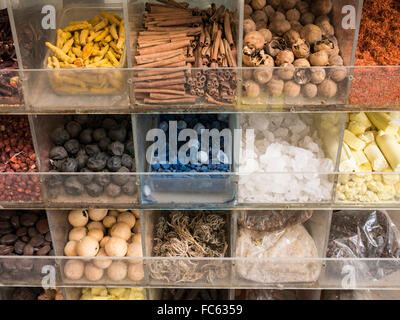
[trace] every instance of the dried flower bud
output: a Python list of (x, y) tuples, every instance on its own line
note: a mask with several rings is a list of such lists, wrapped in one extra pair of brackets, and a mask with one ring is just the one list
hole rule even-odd
[(259, 10), (265, 7), (266, 5), (266, 0), (252, 0), (251, 3), (252, 8), (255, 10)]
[(322, 33), (321, 29), (317, 26), (313, 24), (307, 24), (303, 29), (301, 33), (301, 37), (307, 41), (308, 43), (312, 44), (318, 41), (321, 41), (322, 39)]
[(294, 98), (298, 96), (299, 96), (301, 90), (301, 86), (296, 83), (293, 81), (287, 81), (284, 85), (284, 93), (285, 97)]
[(332, 1), (330, 0), (316, 0), (312, 5), (311, 9), (313, 13), (317, 16), (321, 15), (325, 15), (329, 14), (332, 9)]
[(311, 65), (314, 66), (327, 66), (329, 63), (329, 57), (326, 51), (320, 51), (310, 55), (309, 60)]
[(243, 27), (244, 33), (245, 35), (251, 32), (256, 31), (256, 26), (255, 22), (251, 19), (245, 19), (244, 22)]
[(314, 84), (319, 84), (323, 82), (325, 80), (326, 76), (326, 72), (324, 68), (313, 68), (310, 70), (311, 74), (311, 82)]
[(303, 86), (301, 91), (303, 95), (304, 96), (311, 99), (317, 96), (318, 92), (318, 88), (315, 84), (309, 83), (304, 86)]
[(292, 45), (292, 50), (296, 58), (308, 58), (310, 54), (310, 47), (308, 43), (302, 39), (299, 39), (296, 43)]
[(283, 65), (284, 63), (288, 63), (290, 64), (294, 62), (294, 55), (292, 51), (288, 50), (284, 50), (279, 52), (276, 58), (276, 64), (279, 66)]
[(337, 84), (333, 81), (329, 79), (325, 79), (318, 87), (318, 95), (324, 98), (331, 98), (335, 96), (337, 92)]
[(259, 85), (255, 82), (251, 80), (247, 80), (249, 81), (245, 81), (243, 85), (243, 89), (246, 96), (250, 98), (254, 98), (258, 97), (260, 93), (260, 89)]

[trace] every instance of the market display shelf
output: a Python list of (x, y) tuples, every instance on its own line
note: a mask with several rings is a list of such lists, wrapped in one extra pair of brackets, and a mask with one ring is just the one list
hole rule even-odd
[[(237, 256), (242, 252), (241, 246), (246, 244), (237, 238), (241, 235), (238, 224), (240, 213), (217, 211), (216, 215), (225, 216), (227, 220), (228, 249), (226, 258), (176, 257), (153, 257), (155, 243), (152, 236), (158, 217), (166, 217), (169, 212), (147, 211), (140, 211), (142, 247), (144, 252), (143, 257), (118, 258), (108, 257), (66, 257), (63, 252), (72, 226), (68, 225), (68, 211), (47, 211), (53, 246), (56, 256), (49, 257), (29, 256), (0, 256), (0, 286), (5, 287), (22, 286), (37, 287), (42, 286), (43, 276), (49, 274), (54, 278), (57, 287), (126, 287), (169, 288), (270, 289), (342, 289), (351, 290), (374, 289), (400, 289), (399, 265), (400, 260), (395, 258), (326, 258), (328, 243), (331, 227), (332, 211), (314, 211), (310, 220), (306, 221), (304, 226), (315, 244), (317, 257), (303, 258), (299, 257), (285, 258), (245, 258)], [(400, 238), (397, 230), (399, 219), (399, 211), (387, 211), (392, 221), (381, 235), (385, 242), (383, 250), (398, 250)], [(104, 275), (95, 281), (88, 280), (80, 269), (88, 265), (101, 265), (107, 264)], [(372, 211), (360, 211), (348, 214), (368, 216)], [(126, 273), (131, 266), (141, 271), (137, 273)], [(186, 277), (188, 270), (199, 277), (196, 278)], [(117, 265), (125, 271), (114, 272)], [(382, 226), (386, 225), (381, 220)]]
[[(336, 32), (344, 66), (316, 67), (301, 66), (295, 69), (295, 78), (302, 83), (309, 81), (312, 73), (317, 71), (341, 80), (337, 83), (330, 83), (335, 92), (327, 97), (317, 96), (313, 98), (295, 97), (290, 92), (272, 95), (265, 86), (261, 86), (259, 96), (248, 96), (246, 92), (248, 85), (249, 76), (257, 70), (278, 77), (283, 68), (251, 68), (242, 64), (244, 10), (242, 1), (217, 1), (216, 6), (223, 5), (232, 11), (234, 41), (237, 47), (237, 67), (201, 68), (192, 67), (189, 71), (182, 67), (166, 68), (148, 68), (134, 65), (141, 25), (146, 6), (146, 1), (120, 0), (110, 4), (103, 1), (54, 1), (53, 5), (57, 14), (57, 28), (65, 27), (72, 20), (82, 20), (90, 18), (102, 10), (118, 13), (125, 22), (126, 36), (124, 52), (124, 63), (112, 70), (105, 68), (45, 69), (49, 52), (45, 45), (45, 41), (54, 42), (57, 36), (56, 29), (43, 29), (41, 24), (43, 17), (42, 8), (45, 4), (41, 2), (21, 1), (10, 0), (7, 5), (20, 69), (13, 70), (2, 70), (5, 79), (10, 78), (17, 79), (15, 85), (19, 86), (18, 96), (10, 97), (11, 104), (3, 103), (0, 112), (9, 113), (38, 114), (111, 113), (151, 113), (202, 112), (206, 113), (221, 112), (344, 112), (363, 110), (394, 110), (400, 106), (400, 94), (392, 89), (390, 84), (399, 81), (400, 67), (354, 67), (354, 59), (362, 8), (362, 0), (336, 0), (331, 19)], [(186, 85), (192, 74), (209, 75), (234, 74), (234, 90), (231, 101), (213, 103), (202, 97), (191, 103), (169, 103), (166, 99), (161, 103), (144, 103), (142, 97), (138, 98), (146, 88), (153, 88), (157, 79), (142, 80), (144, 75), (156, 72), (160, 74), (171, 73), (182, 74)], [(357, 17), (356, 26), (352, 28), (344, 28), (342, 22), (344, 16), (339, 9), (344, 6), (353, 7)], [(106, 75), (120, 83), (112, 90), (106, 87), (103, 80)], [(204, 1), (200, 3), (192, 2), (196, 6), (208, 8), (211, 3)], [(104, 84), (94, 86), (95, 82)]]

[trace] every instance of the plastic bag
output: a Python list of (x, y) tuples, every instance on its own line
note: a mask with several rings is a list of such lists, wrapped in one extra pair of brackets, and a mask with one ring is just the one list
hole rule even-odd
[[(314, 240), (303, 226), (300, 224), (281, 231), (271, 233), (263, 231), (256, 231), (243, 228), (239, 228), (239, 236), (237, 242), (236, 257), (256, 258), (253, 260), (248, 259), (242, 262), (239, 261), (237, 267), (241, 277), (258, 282), (265, 283), (313, 282), (318, 279), (321, 269), (321, 264), (314, 261), (309, 261), (305, 262), (300, 259), (296, 260), (285, 261), (285, 258), (318, 258), (318, 252)], [(274, 258), (279, 259), (274, 262)], [(268, 261), (267, 259), (273, 259)]]
[[(363, 259), (367, 258), (374, 259), (400, 258), (399, 239), (399, 234), (397, 229), (386, 212), (380, 211), (341, 211), (333, 214), (327, 252), (327, 258), (344, 258)], [(344, 264), (348, 265), (351, 264), (355, 269), (356, 280), (361, 280), (380, 279), (399, 269), (400, 264), (394, 261), (356, 261), (348, 260), (340, 264), (339, 262), (330, 264), (330, 272), (342, 273), (342, 268)]]
[(311, 218), (313, 212), (310, 210), (292, 210), (288, 211), (282, 210), (273, 210), (261, 211), (257, 210), (255, 211), (244, 211), (240, 212), (239, 217), (239, 225), (250, 230), (272, 232), (279, 231), (297, 224), (301, 224), (305, 222)]

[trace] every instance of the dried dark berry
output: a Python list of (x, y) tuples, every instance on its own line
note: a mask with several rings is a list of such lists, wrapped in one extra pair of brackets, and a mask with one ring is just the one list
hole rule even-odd
[(120, 186), (122, 186), (128, 182), (130, 177), (126, 174), (122, 174), (125, 173), (129, 173), (130, 171), (129, 169), (125, 167), (121, 167), (117, 172), (118, 174), (112, 176), (112, 181), (116, 184)]
[(78, 161), (78, 167), (79, 169), (83, 169), (87, 164), (89, 157), (84, 149), (81, 149), (77, 154), (76, 160)]
[(108, 150), (111, 155), (118, 156), (122, 156), (122, 155), (124, 152), (125, 147), (124, 146), (121, 142), (114, 142), (108, 146)]
[(68, 158), (64, 160), (61, 168), (62, 170), (62, 172), (77, 172), (78, 170), (78, 162), (76, 159), (70, 158)]
[(126, 143), (125, 148), (125, 152), (131, 156), (133, 157), (135, 152), (134, 149), (134, 145), (132, 141), (128, 141), (130, 142)]
[(121, 161), (121, 157), (116, 156), (112, 156), (107, 162), (107, 168), (112, 172), (117, 172), (121, 167), (122, 166)]
[(115, 141), (124, 142), (126, 138), (127, 134), (127, 130), (125, 128), (121, 127), (122, 128), (113, 129), (109, 130), (108, 135), (111, 140)]
[(97, 142), (98, 142), (107, 137), (107, 133), (105, 129), (103, 128), (99, 128), (95, 130), (94, 129), (93, 135), (93, 139)]
[(106, 167), (107, 159), (102, 152), (98, 154), (89, 158), (87, 164), (87, 168), (93, 171), (97, 172), (101, 171)]
[(61, 160), (50, 160), (51, 166), (52, 164), (52, 169), (54, 169), (58, 171), (61, 171), (62, 170), (62, 166), (65, 159)]
[(79, 138), (80, 143), (84, 144), (88, 144), (92, 143), (92, 130), (90, 129), (86, 129), (82, 131)]
[(115, 129), (119, 127), (117, 121), (115, 119), (111, 118), (105, 118), (102, 123), (102, 127), (107, 130), (110, 130)]
[(80, 149), (80, 144), (78, 140), (72, 139), (68, 141), (64, 144), (65, 151), (66, 150), (69, 154), (74, 155), (78, 153)]
[(102, 195), (104, 191), (104, 187), (94, 183), (92, 183), (85, 186), (86, 192), (87, 192), (89, 196), (94, 197), (98, 197)]
[(100, 141), (99, 141), (98, 145), (102, 151), (106, 151), (108, 147), (111, 143), (111, 139), (110, 139), (107, 137), (105, 138)]
[(92, 144), (85, 146), (85, 150), (88, 156), (90, 157), (95, 155), (101, 152), (100, 147), (99, 149), (98, 145)]
[(111, 178), (109, 174), (103, 174), (101, 175), (95, 175), (93, 181), (94, 182), (102, 186), (106, 186), (106, 185), (110, 184), (111, 180)]
[(88, 174), (92, 172), (88, 169), (86, 168), (82, 168), (80, 172), (84, 174), (78, 176), (78, 181), (84, 185), (88, 185), (89, 184), (93, 181), (94, 175), (90, 174)]
[(74, 118), (76, 122), (77, 122), (82, 125), (86, 123), (88, 120), (88, 115), (76, 115)]
[(64, 147), (58, 146), (51, 149), (49, 155), (50, 159), (55, 160), (60, 160), (64, 159), (68, 157), (68, 154)]
[(99, 128), (102, 124), (104, 117), (103, 115), (89, 115), (88, 122), (89, 127), (93, 128), (94, 129)]
[(82, 132), (82, 128), (81, 126), (78, 122), (74, 121), (70, 121), (66, 126), (66, 129), (69, 134), (71, 138), (75, 138), (79, 137), (81, 130)]
[(113, 198), (118, 197), (121, 193), (121, 187), (112, 183), (105, 188), (107, 195)]
[(63, 180), (61, 176), (56, 174), (58, 173), (58, 172), (54, 170), (51, 170), (49, 175), (46, 175), (45, 181), (47, 186), (51, 188), (56, 187), (62, 185)]
[(132, 157), (126, 154), (123, 154), (121, 158), (121, 162), (122, 166), (123, 166), (129, 169), (130, 171), (132, 168), (134, 163), (133, 162), (133, 161)]
[(124, 194), (131, 196), (135, 194), (136, 192), (136, 184), (132, 181), (130, 181), (123, 185), (122, 190)]
[(83, 193), (84, 189), (83, 185), (80, 183), (79, 182), (76, 177), (68, 177), (65, 181), (64, 186), (66, 193), (70, 195), (77, 196), (81, 195)]
[(50, 136), (53, 143), (58, 146), (61, 146), (70, 139), (70, 135), (69, 134), (63, 127), (58, 127), (60, 128), (56, 128), (51, 134), (51, 136)]

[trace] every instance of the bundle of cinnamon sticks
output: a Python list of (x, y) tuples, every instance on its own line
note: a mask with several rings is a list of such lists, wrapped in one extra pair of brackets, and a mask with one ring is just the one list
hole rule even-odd
[[(237, 67), (237, 51), (232, 30), (232, 13), (223, 6), (217, 7), (213, 4), (206, 10), (190, 9), (188, 4), (171, 0), (157, 0), (161, 3), (147, 3), (143, 21), (143, 29), (139, 30), (137, 51), (135, 57), (135, 68), (144, 69), (136, 71), (135, 88), (136, 99), (143, 100), (145, 104), (168, 104), (195, 103), (202, 99), (210, 103), (224, 105), (232, 102), (235, 95), (236, 85), (236, 71), (228, 69)], [(158, 70), (146, 70), (150, 68), (158, 68)], [(213, 68), (208, 71), (204, 68)], [(226, 68), (219, 71), (218, 68)]]

